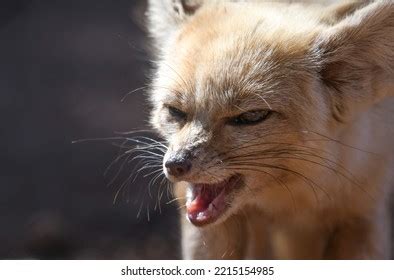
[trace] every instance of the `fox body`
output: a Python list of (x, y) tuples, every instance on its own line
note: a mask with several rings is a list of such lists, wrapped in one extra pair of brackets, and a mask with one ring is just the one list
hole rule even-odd
[(164, 174), (174, 183), (175, 192), (181, 206), (183, 257), (187, 259), (239, 259), (244, 258), (309, 259), (382, 259), (391, 257), (390, 197), (394, 182), (394, 113), (394, 6), (394, 1), (351, 1), (315, 4), (256, 1), (207, 1), (151, 0), (148, 9), (149, 30), (153, 39), (157, 61), (150, 97), (152, 105), (151, 124), (169, 144), (163, 163)]

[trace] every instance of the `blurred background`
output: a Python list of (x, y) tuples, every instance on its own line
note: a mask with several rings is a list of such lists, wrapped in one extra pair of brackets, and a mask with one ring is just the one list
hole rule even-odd
[(116, 136), (115, 131), (127, 131), (146, 128), (147, 113), (149, 109), (143, 91), (137, 91), (121, 102), (125, 94), (148, 83), (149, 66), (148, 42), (143, 26), (145, 2), (133, 0), (62, 0), (2, 0), (0, 8), (0, 122), (1, 126), (0, 197), (0, 259), (167, 259), (179, 258), (179, 237), (176, 206), (166, 205), (164, 197), (160, 212), (153, 207), (157, 190), (156, 184), (148, 196), (147, 186), (151, 178), (141, 176), (123, 192), (114, 204), (114, 198), (120, 186), (129, 176), (133, 165), (127, 165), (114, 184), (107, 186), (120, 166), (115, 165), (107, 176), (103, 175), (109, 164), (116, 158), (119, 148), (111, 145), (111, 141), (88, 141), (72, 145), (73, 140)]

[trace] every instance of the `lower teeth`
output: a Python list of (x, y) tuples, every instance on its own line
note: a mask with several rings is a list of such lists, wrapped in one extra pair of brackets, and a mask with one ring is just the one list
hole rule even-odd
[(205, 216), (203, 212), (199, 212), (201, 213), (198, 213), (197, 218), (197, 220), (201, 220), (205, 218)]

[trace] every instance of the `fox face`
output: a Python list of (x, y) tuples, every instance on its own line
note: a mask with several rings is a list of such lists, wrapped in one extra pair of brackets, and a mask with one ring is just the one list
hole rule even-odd
[(394, 7), (391, 1), (377, 1), (371, 4), (358, 1), (327, 8), (308, 7), (298, 4), (286, 5), (279, 3), (224, 1), (150, 1), (148, 14), (150, 31), (155, 43), (157, 60), (150, 98), (152, 106), (151, 124), (169, 144), (163, 162), (163, 170), (169, 181), (182, 184), (179, 194), (186, 206), (186, 216), (195, 227), (220, 223), (236, 212), (240, 212), (245, 205), (254, 205), (269, 212), (284, 213), (297, 210), (302, 211), (330, 204), (341, 191), (332, 187), (332, 180), (349, 183), (351, 175), (342, 166), (340, 155), (342, 146), (335, 141), (349, 123), (370, 106), (392, 92), (392, 76), (394, 68)]

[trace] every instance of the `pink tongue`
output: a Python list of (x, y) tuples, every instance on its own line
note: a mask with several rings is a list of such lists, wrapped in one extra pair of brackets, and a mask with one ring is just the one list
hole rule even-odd
[(196, 217), (199, 213), (203, 212), (208, 209), (209, 205), (215, 198), (214, 194), (209, 190), (206, 188), (202, 187), (198, 192), (193, 200), (187, 207), (187, 211), (189, 215), (189, 216)]
[(187, 203), (187, 214), (189, 221), (195, 225), (202, 225), (210, 223), (216, 219), (224, 211), (225, 207), (224, 198), (225, 196), (224, 191), (224, 187), (212, 187), (197, 186), (193, 191), (193, 195), (192, 200)]
[(191, 185), (189, 191), (192, 191), (192, 194), (187, 198), (186, 206), (187, 216), (190, 222), (197, 226), (202, 226), (207, 224), (212, 223), (219, 218), (222, 213), (226, 210), (227, 206), (226, 202), (226, 198), (228, 191), (234, 188), (236, 183), (239, 181), (239, 177), (233, 176), (228, 180), (215, 184), (199, 184)]

